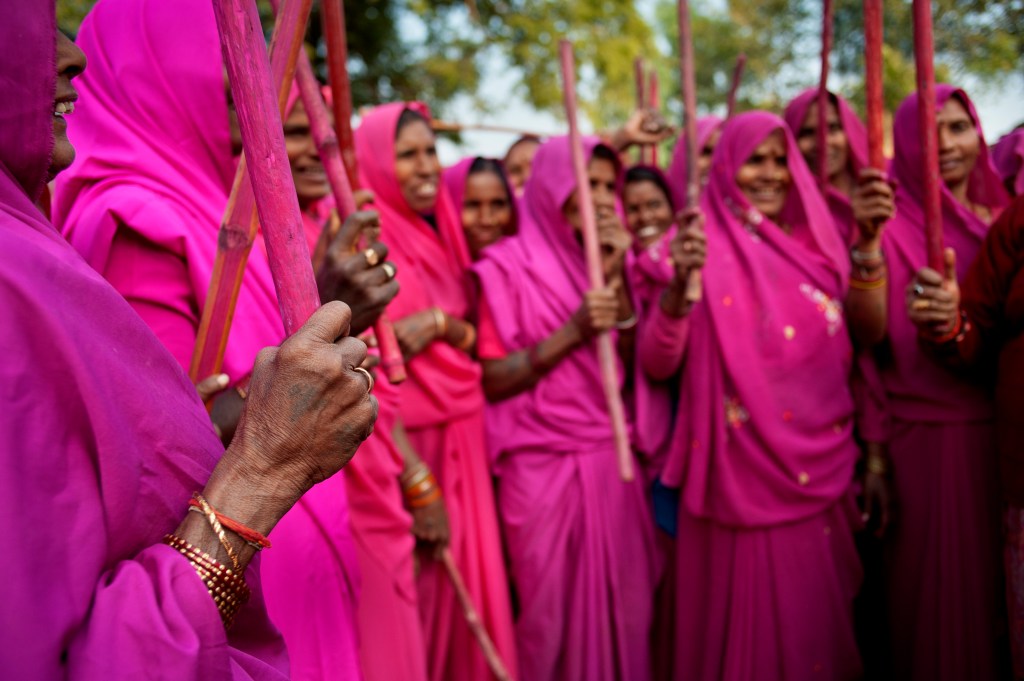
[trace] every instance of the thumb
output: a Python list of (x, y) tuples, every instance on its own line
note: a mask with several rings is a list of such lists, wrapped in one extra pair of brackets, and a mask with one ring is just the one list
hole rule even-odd
[(944, 257), (945, 268), (944, 279), (948, 282), (955, 283), (957, 282), (956, 261), (956, 256), (954, 248), (946, 248), (943, 255)]

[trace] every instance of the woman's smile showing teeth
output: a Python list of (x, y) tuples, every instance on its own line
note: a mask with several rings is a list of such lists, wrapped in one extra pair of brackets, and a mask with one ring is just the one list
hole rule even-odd
[(427, 182), (419, 186), (416, 190), (417, 195), (424, 198), (429, 198), (435, 196), (437, 191), (437, 185), (431, 182)]
[(56, 117), (62, 117), (66, 114), (74, 112), (75, 106), (73, 101), (62, 101), (55, 104), (53, 114)]

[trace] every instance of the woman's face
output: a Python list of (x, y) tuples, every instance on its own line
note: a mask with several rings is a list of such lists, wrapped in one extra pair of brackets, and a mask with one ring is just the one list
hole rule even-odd
[(792, 181), (788, 166), (785, 138), (781, 130), (775, 130), (757, 147), (738, 171), (735, 179), (739, 187), (752, 206), (774, 222), (781, 213)]
[[(588, 173), (593, 204), (596, 216), (598, 220), (609, 217), (615, 213), (616, 188), (617, 174), (615, 165), (611, 160), (594, 156), (588, 165)], [(563, 215), (573, 228), (576, 233), (582, 229), (582, 221), (579, 210), (576, 191), (574, 191), (563, 205)]]
[(714, 151), (721, 136), (721, 127), (717, 127), (711, 134), (702, 148), (698, 160), (698, 167), (701, 187), (706, 185), (712, 161)]
[(937, 118), (939, 141), (939, 153), (940, 173), (944, 182), (951, 187), (967, 181), (975, 165), (980, 152), (980, 137), (974, 123), (965, 107), (957, 97), (950, 97), (938, 113)]
[(56, 85), (53, 109), (53, 124), (54, 146), (51, 155), (48, 179), (51, 179), (71, 165), (75, 157), (75, 150), (68, 138), (65, 114), (72, 112), (78, 96), (70, 81), (83, 72), (86, 65), (85, 55), (70, 39), (58, 30), (56, 41)]
[(286, 147), (296, 191), (302, 209), (328, 196), (330, 189), (325, 170), (312, 137), (309, 119), (300, 99), (284, 123), (284, 132)]
[(495, 173), (488, 171), (481, 171), (467, 175), (462, 208), (462, 222), (470, 250), (474, 259), (483, 248), (496, 242), (509, 232), (512, 220), (512, 204), (504, 183)]
[(532, 162), (535, 155), (540, 146), (539, 142), (532, 140), (525, 140), (516, 145), (508, 152), (505, 161), (510, 183), (517, 195), (521, 195), (526, 182), (531, 174)]
[(672, 210), (668, 198), (658, 185), (650, 180), (639, 180), (626, 183), (623, 193), (623, 198), (628, 228), (638, 239), (641, 246), (647, 246), (668, 230), (673, 220)]
[(395, 141), (395, 172), (402, 194), (410, 208), (422, 215), (433, 213), (436, 205), (441, 168), (437, 155), (435, 134), (423, 120), (414, 120), (401, 128)]
[[(827, 123), (828, 127), (827, 144), (826, 170), (829, 178), (835, 177), (847, 171), (848, 167), (849, 149), (847, 137), (842, 127), (837, 108), (834, 102), (829, 99), (827, 111)], [(818, 107), (816, 101), (809, 106), (805, 119), (798, 132), (797, 140), (801, 153), (812, 171), (817, 172), (817, 151)]]

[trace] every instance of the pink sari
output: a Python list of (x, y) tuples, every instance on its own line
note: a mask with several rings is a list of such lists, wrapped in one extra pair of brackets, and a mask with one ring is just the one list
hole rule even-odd
[[(410, 377), (400, 388), (400, 414), (413, 446), (436, 474), (444, 494), (451, 527), (451, 550), (487, 630), (514, 674), (515, 652), (509, 598), (484, 437), (483, 398), (479, 365), (463, 351), (436, 341), (406, 365)], [(356, 134), (356, 148), (364, 187), (373, 191), (392, 259), (397, 264), (402, 290), (388, 309), (395, 320), (436, 305), (451, 315), (465, 319), (471, 309), (465, 274), (469, 260), (461, 225), (442, 184), (434, 217), (437, 230), (408, 207), (396, 179), (394, 145), (398, 119), (406, 107), (430, 115), (421, 103), (395, 103), (378, 107), (365, 116)], [(433, 681), (460, 681), (487, 678), (488, 668), (471, 633), (441, 564), (423, 559), (418, 580), (421, 617), (425, 631), (429, 678)]]
[[(92, 65), (80, 80), (81, 99), (70, 125), (81, 161), (58, 180), (54, 216), (67, 238), (95, 269), (111, 279), (184, 366), (188, 366), (216, 255), (216, 236), (233, 171), (219, 43), (210, 3), (198, 0), (169, 4), (148, 0), (103, 0), (84, 23), (78, 39)], [(357, 678), (359, 673), (354, 616), (360, 580), (355, 548), (350, 530), (344, 478), (339, 475), (314, 488), (285, 516), (270, 536), (275, 548), (264, 555), (261, 567), (271, 618), (284, 634), (291, 661), (291, 677), (297, 679)], [(260, 348), (280, 343), (284, 334), (268, 264), (259, 238), (249, 258), (225, 358), (225, 371), (235, 380), (247, 375)], [(159, 270), (166, 278), (152, 279)]]
[[(84, 681), (136, 678), (200, 681), (207, 679), (287, 679), (287, 662), (283, 642), (270, 623), (260, 591), (258, 559), (245, 574), (254, 596), (226, 632), (213, 600), (190, 564), (160, 540), (185, 518), (190, 493), (203, 487), (223, 450), (195, 391), (177, 363), (120, 296), (65, 241), (34, 204), (43, 190), (54, 142), (55, 4), (47, 0), (26, 0), (5, 6), (0, 38), (6, 52), (0, 68), (0, 268), (0, 305), (6, 320), (0, 327), (0, 455), (5, 473), (0, 479), (0, 513), (7, 556), (0, 567), (0, 598), (3, 602), (0, 661), (6, 677), (20, 679), (74, 679)], [(181, 32), (179, 42), (186, 47), (191, 35)]]
[[(917, 269), (925, 265), (922, 164), (917, 113), (917, 95), (908, 96), (897, 112), (894, 123), (896, 146), (891, 172), (898, 183), (896, 216), (887, 227), (882, 240), (889, 268), (888, 362), (880, 366), (893, 419), (889, 444), (899, 516), (886, 537), (889, 567), (890, 626), (896, 678), (924, 679), (994, 678), (998, 669), (996, 638), (999, 618), (999, 489), (996, 476), (992, 406), (988, 387), (971, 382), (945, 369), (920, 351), (916, 331), (906, 312), (905, 290)], [(943, 187), (943, 235), (946, 246), (956, 249), (958, 276), (962, 281), (989, 228)], [(980, 153), (969, 181), (969, 198), (996, 214), (1007, 204), (1007, 196), (992, 166), (982, 136)], [(961, 99), (981, 133), (979, 120), (966, 94), (948, 85), (937, 86), (938, 108), (955, 95)]]
[[(679, 413), (663, 481), (681, 489), (677, 550), (676, 679), (856, 679), (862, 671), (853, 633), (852, 603), (861, 574), (852, 534), (856, 511), (849, 493), (857, 451), (852, 438), (853, 401), (848, 384), (853, 355), (842, 312), (848, 266), (844, 245), (834, 230), (828, 210), (782, 119), (764, 112), (740, 114), (725, 124), (702, 203), (707, 219), (708, 261), (703, 271), (705, 296), (686, 319), (674, 320), (657, 309), (643, 330), (641, 352), (669, 347), (664, 339), (676, 337), (675, 354), (664, 359), (677, 365), (684, 356)], [(734, 180), (738, 169), (767, 135), (779, 128), (785, 132), (792, 183), (782, 218), (791, 235), (751, 207)]]
[[(498, 483), (499, 508), (515, 587), (520, 606), (516, 626), (523, 678), (539, 681), (588, 681), (641, 680), (650, 678), (650, 632), (657, 565), (653, 523), (642, 478), (626, 484), (618, 474), (610, 424), (594, 345), (576, 348), (530, 391), (491, 405), (491, 446)], [(576, 189), (567, 137), (550, 139), (538, 150), (524, 195), (525, 210), (518, 235), (488, 249), (474, 268), (505, 348), (515, 352), (545, 339), (572, 315), (588, 287), (582, 251), (560, 209)], [(584, 140), (588, 156), (599, 143), (595, 137)]]
[(1024, 195), (1024, 129), (1018, 128), (1002, 137), (991, 149), (991, 159), (1005, 186), (1009, 190), (1016, 196)]

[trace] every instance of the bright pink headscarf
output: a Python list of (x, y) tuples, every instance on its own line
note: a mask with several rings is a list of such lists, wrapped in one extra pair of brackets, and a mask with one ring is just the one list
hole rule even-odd
[(1018, 128), (1002, 137), (991, 149), (992, 162), (1002, 178), (1005, 186), (1012, 187), (1016, 196), (1024, 195), (1024, 129)]
[[(848, 159), (855, 178), (868, 164), (868, 148), (866, 127), (844, 98), (829, 91), (830, 100), (837, 106), (840, 124), (847, 138), (848, 150)], [(844, 242), (851, 244), (856, 235), (855, 222), (849, 197), (829, 186), (827, 193), (828, 204)], [(813, 88), (804, 91), (790, 102), (785, 109), (784, 117), (794, 136), (798, 136), (811, 105), (816, 103), (818, 88)]]
[[(753, 527), (785, 523), (814, 515), (833, 504), (849, 487), (857, 452), (852, 438), (853, 404), (848, 385), (853, 354), (842, 311), (848, 268), (845, 248), (834, 229), (826, 206), (788, 128), (779, 117), (763, 112), (743, 113), (725, 123), (701, 206), (706, 215), (708, 261), (703, 270), (704, 296), (691, 313), (687, 358), (682, 374), (679, 414), (663, 481), (682, 488), (682, 500), (690, 514), (727, 525)], [(792, 182), (781, 221), (791, 227), (790, 235), (752, 208), (735, 181), (738, 170), (759, 144), (775, 130), (784, 131)]]
[[(390, 247), (390, 258), (396, 263), (401, 291), (389, 307), (389, 314), (398, 319), (438, 305), (448, 314), (465, 319), (471, 308), (466, 276), (470, 260), (459, 218), (444, 184), (440, 183), (434, 217), (437, 229), (408, 206), (395, 174), (395, 142), (398, 120), (405, 109), (417, 111), (429, 120), (429, 111), (423, 103), (389, 103), (375, 108), (364, 117), (355, 135), (356, 149), (364, 187), (374, 193), (374, 207), (381, 214), (382, 238)], [(402, 388), (402, 414), (406, 425), (412, 428), (441, 425), (456, 417), (480, 410), (483, 406), (480, 368), (466, 353), (446, 343), (434, 342), (407, 365), (411, 378)]]
[(55, 4), (50, 0), (24, 0), (5, 4), (0, 39), (6, 53), (0, 63), (0, 258), (0, 306), (5, 318), (0, 327), (0, 453), (4, 474), (0, 479), (0, 520), (7, 557), (0, 566), (0, 594), (5, 614), (0, 620), (0, 665), (8, 677), (22, 679), (76, 678), (86, 681), (171, 674), (180, 679), (285, 679), (287, 667), (283, 646), (266, 617), (255, 569), (247, 573), (255, 594), (230, 631), (225, 631), (212, 598), (188, 561), (159, 541), (185, 518), (190, 493), (203, 487), (223, 449), (194, 389), (179, 366), (117, 292), (80, 258), (33, 204), (43, 187), (53, 146)]
[[(917, 94), (906, 97), (894, 118), (895, 153), (891, 172), (898, 185), (896, 196), (897, 213), (884, 230), (883, 243), (888, 262), (889, 280), (888, 336), (892, 353), (892, 363), (883, 370), (892, 414), (906, 420), (941, 421), (957, 422), (983, 420), (991, 417), (991, 402), (985, 390), (969, 383), (923, 355), (918, 348), (917, 333), (906, 312), (905, 289), (918, 269), (926, 265), (923, 201), (923, 153), (920, 146)], [(968, 197), (972, 202), (989, 207), (994, 219), (1010, 200), (990, 160), (979, 119), (972, 103), (964, 91), (945, 84), (936, 86), (937, 111), (952, 97), (959, 97), (974, 122), (980, 138), (980, 152), (969, 179)], [(956, 250), (958, 279), (962, 281), (990, 226), (956, 200), (944, 183), (942, 189), (943, 235), (945, 245)]]
[[(686, 205), (687, 195), (686, 148), (685, 137), (681, 136), (675, 146), (667, 173), (667, 178), (672, 195), (674, 205), (679, 209)], [(709, 115), (697, 119), (697, 147), (698, 159), (702, 150), (716, 130), (720, 129), (724, 122), (719, 116)]]

